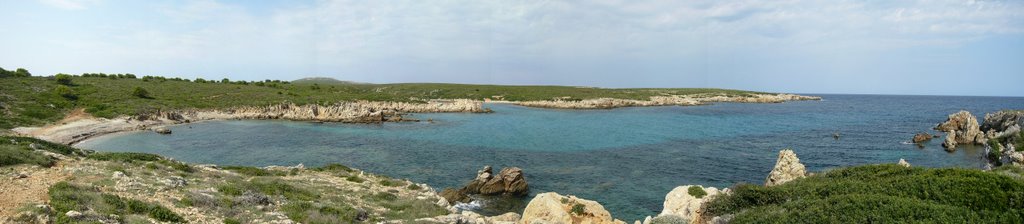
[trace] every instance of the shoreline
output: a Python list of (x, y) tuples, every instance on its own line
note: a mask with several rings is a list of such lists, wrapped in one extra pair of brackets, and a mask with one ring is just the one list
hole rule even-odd
[(299, 105), (288, 103), (264, 106), (249, 106), (225, 109), (200, 110), (190, 109), (157, 112), (132, 116), (122, 116), (110, 119), (94, 117), (80, 109), (73, 111), (60, 121), (39, 127), (17, 127), (10, 130), (22, 136), (33, 137), (57, 143), (74, 146), (84, 141), (107, 135), (136, 131), (150, 131), (163, 127), (198, 122), (222, 120), (279, 120), (348, 123), (375, 123), (420, 121), (402, 117), (412, 113), (491, 113), (490, 109), (483, 107), (484, 103), (508, 104), (526, 107), (550, 109), (610, 109), (628, 107), (674, 106), (698, 106), (716, 102), (749, 103), (779, 103), (791, 101), (821, 100), (821, 97), (786, 94), (756, 94), (747, 96), (704, 95), (693, 96), (687, 95), (657, 96), (645, 101), (607, 98), (590, 99), (577, 101), (556, 100), (540, 101), (527, 101), (448, 99), (431, 100), (425, 103), (386, 102), (366, 101), (341, 102), (330, 105), (319, 105), (315, 104)]

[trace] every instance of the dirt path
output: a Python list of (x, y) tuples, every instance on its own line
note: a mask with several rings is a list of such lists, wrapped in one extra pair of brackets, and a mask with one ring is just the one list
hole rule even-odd
[[(21, 165), (8, 168), (6, 166), (3, 171), (0, 171), (3, 175), (0, 180), (0, 217), (10, 217), (18, 213), (18, 209), (27, 204), (39, 204), (48, 201), (48, 188), (55, 183), (66, 180), (71, 176), (63, 171), (64, 164), (68, 161), (59, 161), (55, 166), (48, 168), (32, 168), (31, 166)], [(25, 178), (13, 178), (20, 173), (25, 173), (29, 176)]]

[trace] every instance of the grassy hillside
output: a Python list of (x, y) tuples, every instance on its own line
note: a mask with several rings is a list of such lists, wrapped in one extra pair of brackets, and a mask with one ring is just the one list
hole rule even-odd
[[(217, 82), (202, 80), (193, 81), (178, 79), (152, 78), (124, 78), (97, 77), (89, 73), (90, 77), (59, 75), (55, 77), (10, 77), (0, 78), (0, 113), (5, 118), (0, 120), (0, 128), (6, 129), (19, 126), (39, 125), (58, 120), (75, 108), (85, 108), (87, 112), (103, 117), (112, 117), (162, 109), (206, 108), (224, 108), (247, 105), (266, 105), (287, 101), (299, 104), (322, 103), (356, 100), (383, 101), (421, 101), (427, 99), (452, 99), (459, 98), (480, 100), (494, 96), (502, 96), (507, 100), (519, 101), (530, 100), (547, 100), (559, 97), (570, 97), (574, 99), (584, 99), (605, 97), (628, 99), (645, 99), (657, 95), (704, 94), (724, 94), (735, 95), (752, 93), (747, 91), (712, 89), (613, 89), (553, 86), (512, 86), (418, 83), (394, 84), (356, 84), (340, 82), (320, 83), (294, 83), (275, 81), (243, 82), (224, 80)], [(141, 89), (143, 94), (138, 94), (136, 89)]]
[(911, 222), (934, 223), (1020, 223), (1024, 218), (1024, 183), (1018, 173), (1008, 171), (992, 172), (971, 169), (951, 168), (907, 168), (892, 164), (860, 166), (841, 169), (772, 187), (752, 185), (740, 185), (732, 188), (734, 193), (714, 200), (709, 206), (709, 212), (716, 215), (735, 214), (734, 223), (898, 223)]

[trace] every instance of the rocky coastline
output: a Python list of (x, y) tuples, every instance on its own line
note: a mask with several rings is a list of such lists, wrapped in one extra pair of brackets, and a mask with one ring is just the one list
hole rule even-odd
[(986, 114), (982, 123), (978, 122), (977, 118), (968, 111), (961, 111), (949, 115), (945, 121), (936, 125), (935, 130), (947, 132), (942, 145), (949, 152), (955, 151), (960, 144), (981, 145), (985, 147), (984, 157), (987, 162), (987, 169), (1007, 165), (1020, 167), (1024, 166), (1024, 152), (1020, 151), (1020, 145), (1024, 140), (1024, 134), (1021, 130), (1021, 126), (1024, 122), (1024, 111), (1005, 110)]
[(236, 120), (245, 119), (266, 120), (275, 119), (301, 121), (355, 123), (372, 123), (417, 121), (419, 120), (402, 117), (408, 113), (486, 113), (491, 111), (483, 107), (480, 101), (459, 99), (455, 100), (433, 100), (426, 103), (385, 102), (366, 101), (344, 102), (328, 105), (299, 105), (288, 103), (264, 106), (249, 106), (226, 109), (208, 110), (190, 109), (186, 110), (160, 111), (132, 116), (123, 116), (111, 119), (94, 117), (81, 110), (73, 112), (63, 120), (51, 125), (40, 127), (21, 127), (12, 129), (16, 134), (34, 137), (57, 143), (72, 145), (91, 138), (108, 134), (131, 131), (156, 131), (165, 126), (213, 120)]
[(722, 95), (703, 95), (680, 95), (658, 96), (651, 97), (647, 100), (618, 99), (612, 98), (582, 99), (584, 100), (559, 99), (536, 101), (519, 101), (510, 103), (522, 106), (544, 108), (569, 109), (607, 109), (625, 107), (668, 106), (692, 106), (718, 102), (753, 103), (779, 103), (791, 101), (821, 100), (821, 97), (797, 95), (793, 94), (751, 94), (738, 96)]

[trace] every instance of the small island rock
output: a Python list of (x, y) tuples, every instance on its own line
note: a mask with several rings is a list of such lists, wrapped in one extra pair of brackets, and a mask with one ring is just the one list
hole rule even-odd
[(805, 177), (806, 173), (806, 170), (804, 165), (800, 163), (795, 153), (792, 150), (787, 149), (780, 151), (776, 164), (766, 179), (765, 186), (776, 186), (797, 179)]

